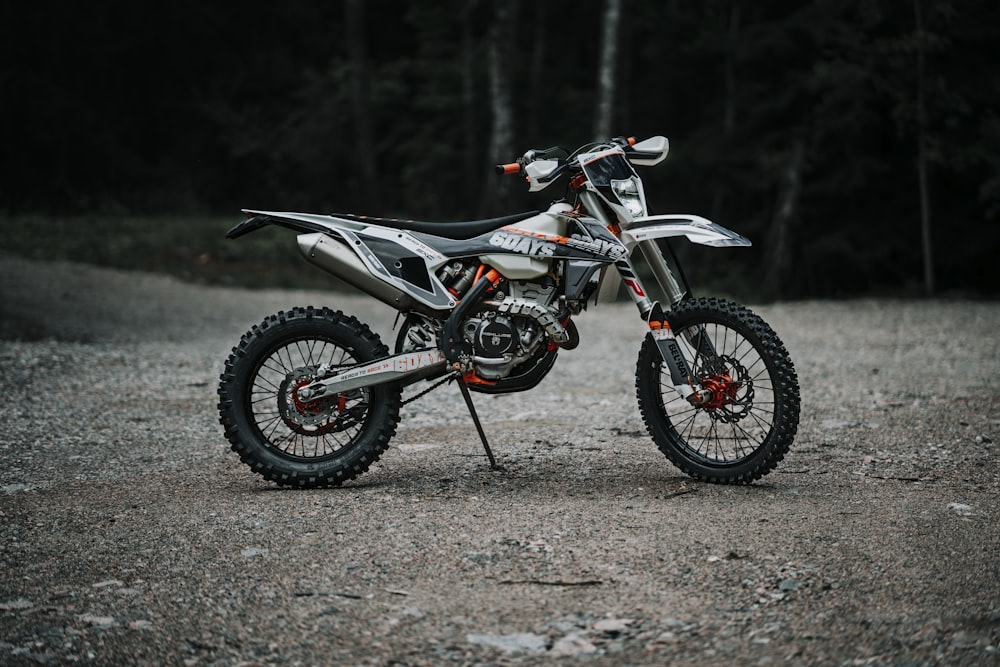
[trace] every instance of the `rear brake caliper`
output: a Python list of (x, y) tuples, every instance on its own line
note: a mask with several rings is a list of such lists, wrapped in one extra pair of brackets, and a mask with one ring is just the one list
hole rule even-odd
[(278, 390), (278, 409), (283, 422), (293, 431), (300, 434), (316, 436), (332, 432), (341, 431), (350, 426), (361, 422), (367, 406), (362, 400), (348, 409), (348, 395), (354, 395), (358, 398), (362, 398), (363, 394), (359, 389), (313, 400), (304, 400), (300, 395), (300, 390), (314, 382), (317, 378), (316, 368), (300, 368), (288, 374)]

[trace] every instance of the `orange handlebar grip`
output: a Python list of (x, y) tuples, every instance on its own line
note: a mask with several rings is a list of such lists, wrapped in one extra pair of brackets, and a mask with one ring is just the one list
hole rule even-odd
[(521, 166), (517, 163), (506, 163), (508, 164), (497, 165), (497, 170), (498, 174), (505, 175), (515, 174), (520, 172)]

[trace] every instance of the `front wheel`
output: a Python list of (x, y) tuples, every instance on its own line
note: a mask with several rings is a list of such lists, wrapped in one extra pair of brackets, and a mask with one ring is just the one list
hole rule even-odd
[(720, 299), (702, 298), (681, 301), (666, 317), (692, 373), (691, 384), (704, 398), (696, 407), (676, 393), (656, 342), (648, 335), (639, 353), (636, 382), (638, 403), (646, 427), (659, 449), (681, 470), (695, 478), (717, 483), (748, 484), (773, 470), (788, 451), (797, 430), (800, 406), (798, 381), (793, 364), (780, 339), (761, 318), (743, 306)]
[(257, 473), (278, 484), (305, 488), (337, 485), (366, 471), (385, 451), (398, 423), (401, 391), (398, 383), (383, 383), (311, 401), (299, 395), (299, 390), (317, 378), (320, 367), (344, 368), (389, 355), (376, 333), (353, 317), (327, 309), (297, 308), (268, 317), (243, 336), (227, 361), (218, 386), (220, 419), (233, 450)]

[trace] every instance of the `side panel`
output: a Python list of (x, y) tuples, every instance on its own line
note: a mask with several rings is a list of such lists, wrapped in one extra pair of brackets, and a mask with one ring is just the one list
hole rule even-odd
[(335, 234), (317, 233), (299, 235), (298, 240), (300, 251), (307, 260), (398, 310), (410, 310), (419, 303), (433, 310), (444, 310), (455, 306), (455, 302), (425, 262), (408, 248), (374, 237), (364, 238), (344, 229)]

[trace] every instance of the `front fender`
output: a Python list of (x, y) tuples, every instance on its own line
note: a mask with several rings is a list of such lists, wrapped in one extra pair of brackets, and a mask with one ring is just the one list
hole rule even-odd
[(623, 229), (620, 240), (631, 251), (638, 242), (662, 238), (684, 236), (693, 243), (714, 247), (752, 246), (750, 240), (741, 235), (700, 216), (685, 214), (670, 214), (638, 218), (631, 223), (627, 229)]

